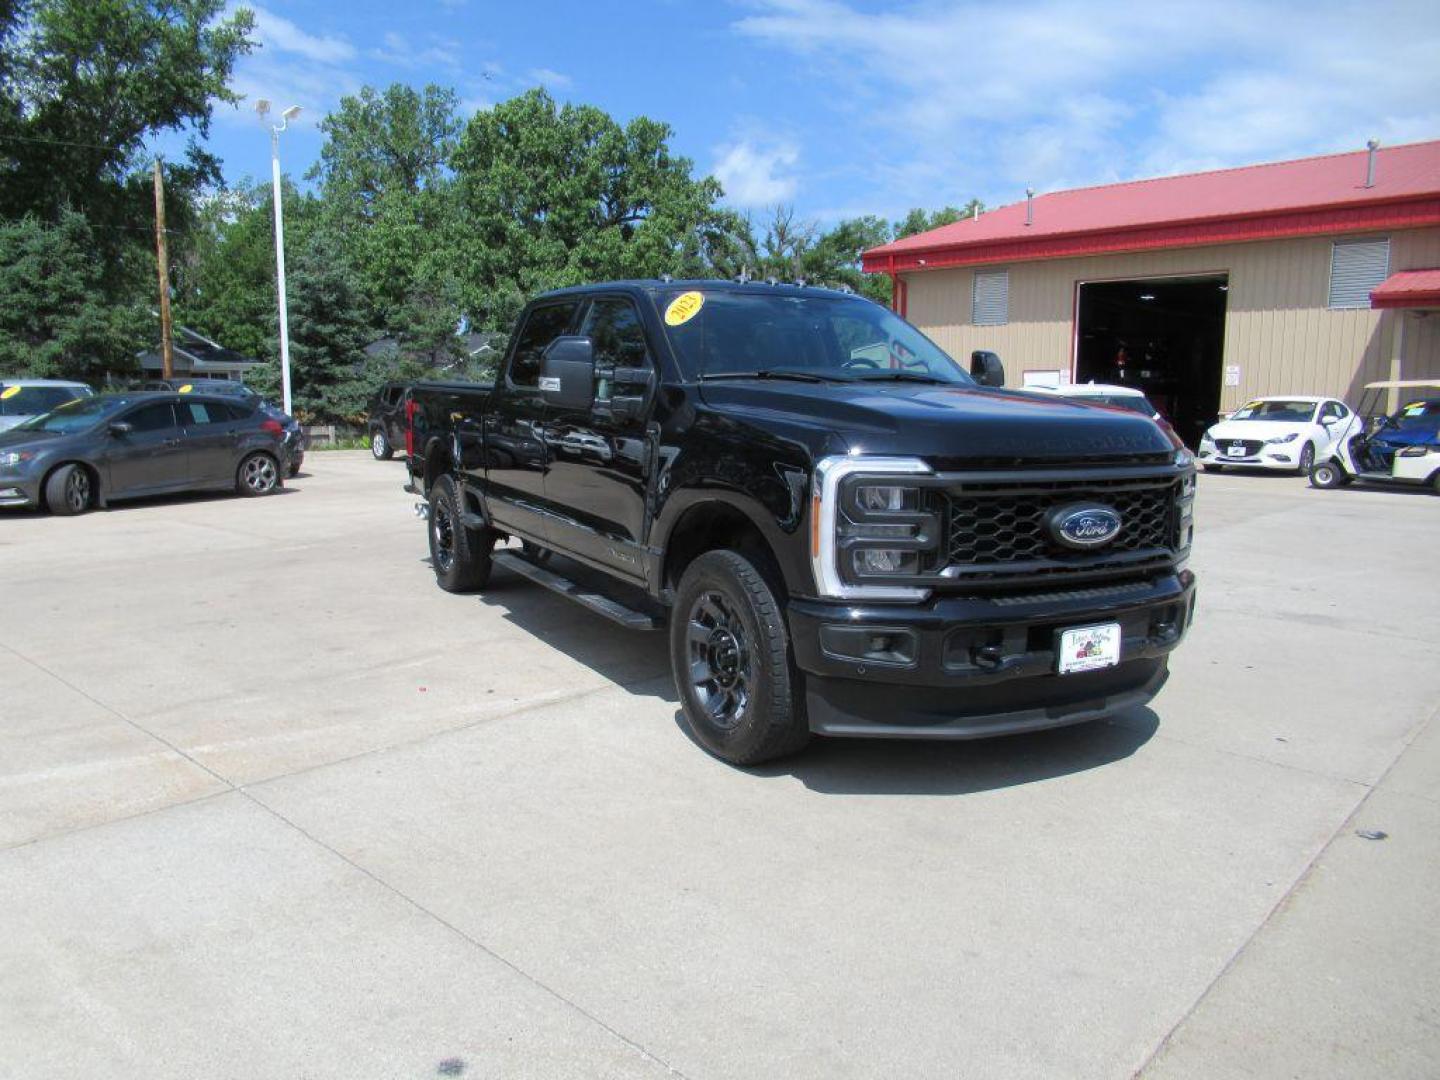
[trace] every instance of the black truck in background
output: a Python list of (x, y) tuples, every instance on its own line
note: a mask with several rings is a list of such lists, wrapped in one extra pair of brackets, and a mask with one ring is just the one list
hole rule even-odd
[(1196, 469), (1174, 434), (1135, 412), (1005, 389), (995, 354), (974, 353), (971, 375), (898, 315), (852, 294), (804, 286), (708, 281), (630, 281), (568, 289), (541, 296), (525, 307), (494, 385), (427, 383), (412, 386), (404, 409), (411, 492), (424, 496), (433, 569), (442, 589), (482, 590), (497, 562), (629, 628), (668, 629), (672, 665), (684, 714), (698, 741), (724, 760), (748, 765), (798, 750), (813, 735), (960, 739), (1033, 730), (1094, 719), (1152, 699), (1167, 678), (1167, 659), (1194, 617), (1195, 581), (1188, 568)]

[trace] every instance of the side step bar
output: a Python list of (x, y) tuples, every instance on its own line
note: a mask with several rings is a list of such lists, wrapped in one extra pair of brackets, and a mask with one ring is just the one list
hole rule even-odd
[(576, 602), (587, 609), (631, 630), (658, 630), (664, 624), (659, 618), (626, 606), (611, 598), (586, 589), (576, 582), (536, 565), (515, 551), (500, 551), (493, 556), (493, 563), (527, 578), (533, 582)]

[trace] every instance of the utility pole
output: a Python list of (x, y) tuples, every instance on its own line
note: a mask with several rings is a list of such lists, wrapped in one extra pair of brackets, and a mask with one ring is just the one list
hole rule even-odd
[(173, 378), (173, 353), (167, 242), (165, 218), (164, 191), (161, 161), (157, 156), (154, 163), (154, 182), (155, 216), (161, 332), (162, 377), (167, 380)]

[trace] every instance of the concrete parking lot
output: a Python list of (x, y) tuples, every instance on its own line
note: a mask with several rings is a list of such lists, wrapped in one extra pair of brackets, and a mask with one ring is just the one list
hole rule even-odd
[(994, 742), (944, 745), (829, 742), (778, 766), (740, 772), (705, 756), (681, 731), (661, 635), (630, 635), (500, 571), (484, 597), (451, 597), (435, 588), (398, 464), (325, 452), (277, 498), (173, 498), (70, 519), (0, 514), (0, 1077), (662, 1077), (1433, 1077), (1440, 1054), (1440, 681), (1436, 543), (1440, 498), (1405, 492), (1311, 490), (1292, 477), (1203, 476), (1195, 567), (1202, 576), (1200, 618), (1157, 702), (1104, 723)]

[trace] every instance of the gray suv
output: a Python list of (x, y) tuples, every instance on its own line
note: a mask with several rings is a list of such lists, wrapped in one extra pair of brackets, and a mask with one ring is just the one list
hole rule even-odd
[(191, 490), (235, 490), (248, 497), (269, 494), (280, 488), (290, 465), (284, 429), (279, 421), (245, 402), (192, 394), (142, 393), (100, 395), (77, 399), (0, 434), (0, 506), (47, 508), (58, 514), (77, 514), (115, 500)]

